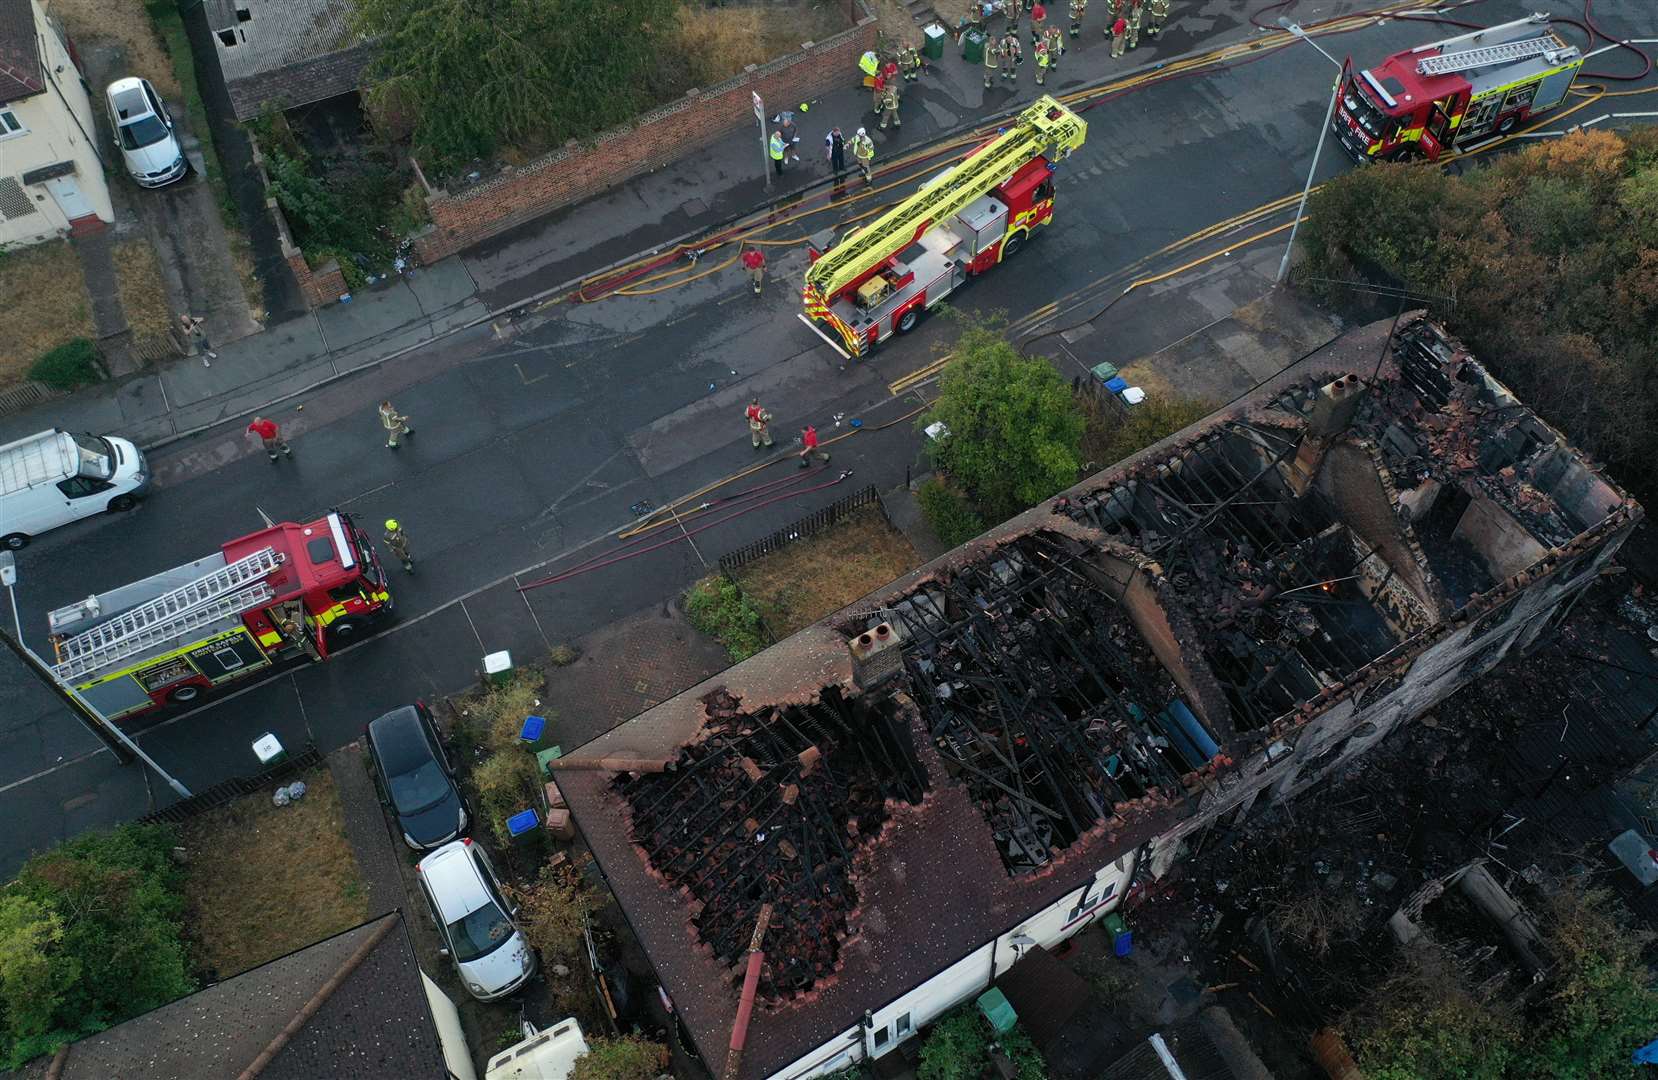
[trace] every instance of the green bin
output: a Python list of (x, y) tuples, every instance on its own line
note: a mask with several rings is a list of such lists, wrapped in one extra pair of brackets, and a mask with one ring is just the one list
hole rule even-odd
[(1017, 1021), (1017, 1012), (999, 989), (993, 987), (976, 998), (977, 1008), (998, 1034), (1005, 1034), (1013, 1028)]
[(925, 57), (932, 60), (942, 60), (945, 39), (947, 35), (945, 28), (939, 24), (935, 23), (926, 27), (923, 31), (924, 42), (922, 52)]
[(982, 63), (984, 57), (985, 43), (985, 36), (982, 32), (975, 29), (969, 29), (962, 34), (963, 49), (962, 54), (964, 59), (971, 64)]

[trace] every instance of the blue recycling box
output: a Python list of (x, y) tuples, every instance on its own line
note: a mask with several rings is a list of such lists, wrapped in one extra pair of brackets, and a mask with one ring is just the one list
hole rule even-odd
[(531, 831), (538, 827), (539, 819), (536, 810), (530, 808), (513, 815), (507, 819), (507, 823), (510, 835), (516, 837)]
[(545, 729), (546, 721), (544, 717), (535, 715), (530, 715), (525, 718), (520, 735), (521, 740), (527, 742), (535, 742), (541, 737)]

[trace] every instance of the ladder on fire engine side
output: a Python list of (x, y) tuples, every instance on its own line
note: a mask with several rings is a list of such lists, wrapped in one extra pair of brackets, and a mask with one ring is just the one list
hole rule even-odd
[(56, 664), (55, 670), (61, 680), (70, 681), (136, 654), (158, 643), (177, 638), (228, 616), (235, 615), (266, 603), (274, 598), (276, 592), (266, 581), (256, 581), (242, 589), (221, 595), (136, 631), (128, 636), (111, 641)]
[(1417, 72), (1422, 75), (1441, 75), (1455, 73), (1493, 65), (1520, 61), (1543, 55), (1560, 47), (1560, 42), (1552, 35), (1439, 55), (1422, 59), (1417, 62)]
[(1046, 152), (1053, 161), (1061, 160), (1084, 143), (1087, 125), (1077, 114), (1051, 97), (1045, 95), (1018, 115), (1012, 127), (876, 220), (857, 230), (814, 262), (806, 274), (806, 288), (822, 304), (919, 239), (926, 229), (955, 215), (1011, 177), (1020, 166)]
[(175, 634), (175, 625), (206, 605), (219, 611), (218, 618), (227, 613), (215, 601), (267, 576), (281, 564), (282, 558), (273, 547), (265, 547), (118, 615), (60, 643), (57, 651), (61, 666), (92, 660), (81, 670), (91, 670), (104, 662), (91, 659), (124, 642), (139, 638), (147, 645)]

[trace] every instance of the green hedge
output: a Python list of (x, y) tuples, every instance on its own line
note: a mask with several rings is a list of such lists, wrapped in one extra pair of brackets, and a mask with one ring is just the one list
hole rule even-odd
[(685, 611), (694, 628), (717, 639), (727, 650), (733, 661), (740, 661), (764, 649), (767, 643), (760, 613), (735, 584), (723, 576), (715, 575), (698, 582), (685, 594)]
[(952, 547), (958, 546), (982, 534), (986, 528), (984, 520), (959, 492), (937, 476), (927, 479), (917, 490), (915, 496), (923, 516), (942, 542)]

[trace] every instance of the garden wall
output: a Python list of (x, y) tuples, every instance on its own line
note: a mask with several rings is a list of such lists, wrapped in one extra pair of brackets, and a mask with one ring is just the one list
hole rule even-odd
[(259, 173), (266, 195), (266, 208), (277, 228), (280, 250), (294, 277), (308, 308), (315, 309), (335, 302), (349, 291), (337, 261), (329, 260), (319, 269), (313, 270), (292, 238), (292, 232), (284, 214), (271, 191), (270, 182), (258, 141), (250, 132), (253, 162)]
[(583, 142), (574, 141), (527, 164), (457, 191), (428, 187), (427, 201), (433, 224), (412, 239), (422, 262), (430, 263), (532, 219), (674, 161), (693, 148), (738, 126), (754, 123), (751, 94), (758, 91), (773, 111), (817, 96), (838, 85), (851, 85), (858, 72), (857, 57), (875, 47), (876, 22), (860, 0), (858, 24), (822, 42), (804, 44), (800, 51), (756, 67), (712, 88), (689, 90), (682, 98), (645, 114), (632, 123)]

